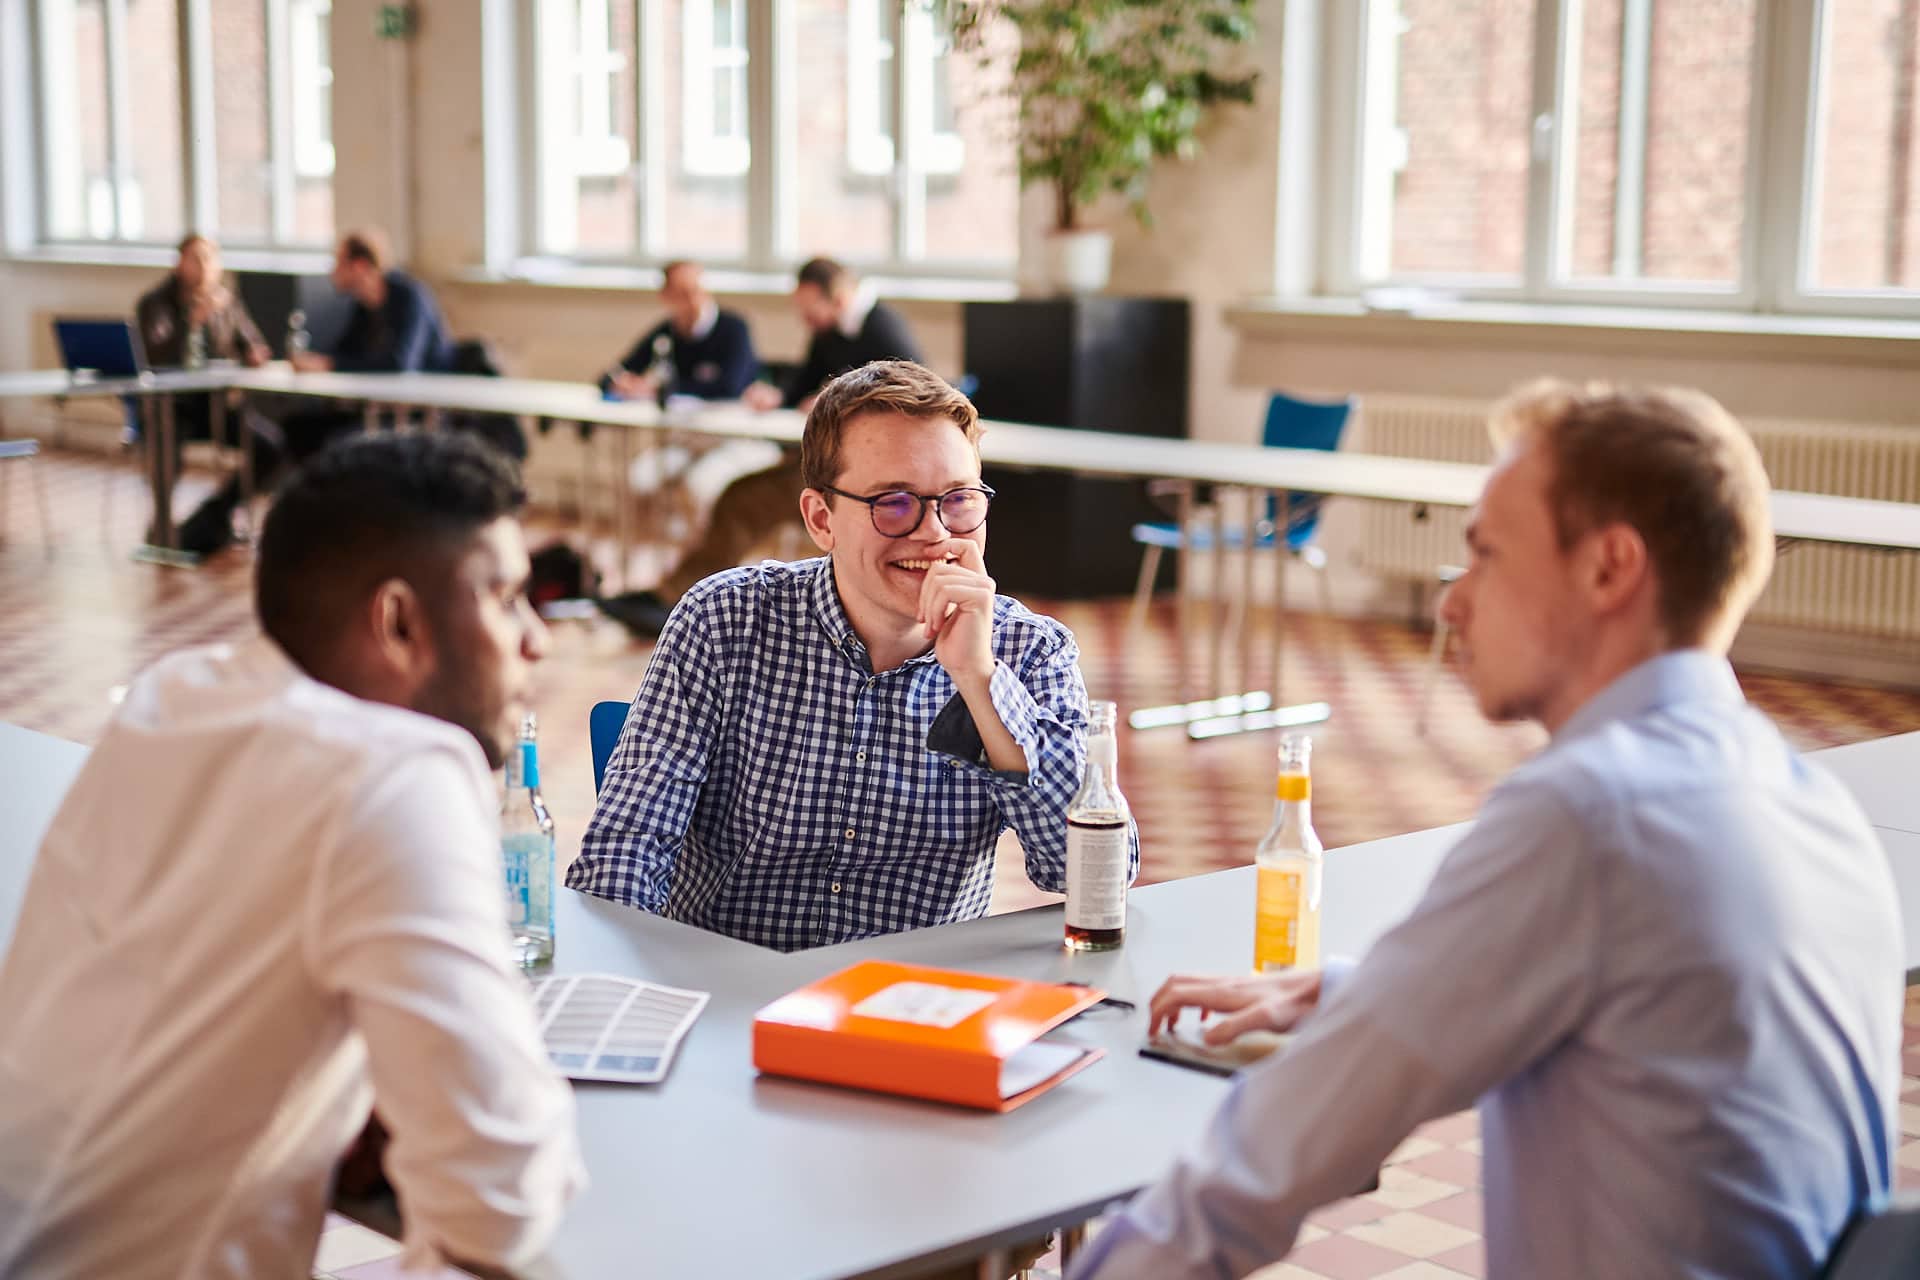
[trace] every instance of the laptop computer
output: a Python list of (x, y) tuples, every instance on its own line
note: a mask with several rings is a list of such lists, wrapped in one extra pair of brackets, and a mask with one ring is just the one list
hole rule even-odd
[(124, 319), (59, 318), (54, 321), (55, 334), (64, 367), (76, 377), (137, 378), (146, 370), (146, 359), (134, 324)]

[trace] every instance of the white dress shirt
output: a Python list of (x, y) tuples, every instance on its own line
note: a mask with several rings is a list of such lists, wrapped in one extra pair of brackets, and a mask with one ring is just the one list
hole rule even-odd
[(515, 1266), (543, 1247), (580, 1178), (571, 1092), (546, 1061), (524, 984), (510, 960), (493, 783), (476, 743), (460, 729), (409, 711), (361, 701), (304, 676), (267, 640), (173, 654), (139, 677), (63, 802), (38, 853), (0, 985), (0, 1274), (36, 1277), (307, 1277), (327, 1204), (331, 1170), (376, 1103), (393, 1136), (386, 1158), (406, 1218), (408, 1253)]
[(1727, 663), (1701, 652), (1677, 652), (1644, 663), (1601, 692), (1489, 799), (1474, 827), (1447, 856), (1419, 906), (1324, 998), (1283, 1056), (1239, 1078), (1197, 1152), (1134, 1201), (1073, 1268), (1073, 1279), (1238, 1277), (1285, 1253), (1309, 1211), (1358, 1187), (1414, 1126), (1480, 1099), (1489, 1280), (1812, 1280), (1848, 1219), (1888, 1194), (1897, 1127), (1904, 987), (1902, 929), (1886, 856), (1847, 790), (1794, 753), (1765, 718), (1747, 706)]

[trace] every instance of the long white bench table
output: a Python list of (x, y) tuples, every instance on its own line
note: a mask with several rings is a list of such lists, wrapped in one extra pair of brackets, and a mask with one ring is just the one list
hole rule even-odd
[[(1137, 1057), (1148, 998), (1169, 972), (1243, 970), (1251, 953), (1252, 875), (1244, 868), (1143, 888), (1131, 895), (1126, 946), (1112, 954), (1070, 955), (1060, 947), (1062, 913), (1054, 906), (787, 956), (563, 891), (558, 926), (558, 971), (611, 971), (713, 993), (662, 1086), (579, 1085), (580, 1135), (593, 1185), (575, 1205), (539, 1275), (577, 1280), (634, 1275), (760, 1275), (812, 1279), (909, 1276), (1086, 1219), (1156, 1177), (1193, 1138), (1222, 1097), (1224, 1082)], [(750, 1016), (773, 997), (858, 959), (873, 956), (1099, 986), (1140, 1006), (1133, 1014), (1096, 1010), (1062, 1034), (1107, 1048), (1110, 1057), (1017, 1112), (998, 1116), (757, 1076), (750, 1064)], [(1329, 853), (1324, 934), (1329, 953), (1360, 954), (1413, 905), (1464, 824), (1355, 845)], [(75, 744), (0, 724), (0, 942), (10, 935), (35, 847), (86, 752)], [(1915, 805), (1904, 782), (1920, 764), (1920, 733), (1819, 754), (1856, 792), (1886, 841), (1900, 880), (1910, 968), (1920, 968), (1920, 838), (1902, 829)]]

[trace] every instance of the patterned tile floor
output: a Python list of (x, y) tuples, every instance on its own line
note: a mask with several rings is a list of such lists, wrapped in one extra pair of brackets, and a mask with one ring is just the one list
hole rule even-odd
[[(0, 719), (85, 742), (97, 736), (110, 713), (112, 692), (158, 655), (183, 646), (250, 634), (249, 555), (236, 549), (191, 572), (132, 563), (127, 554), (147, 516), (144, 489), (134, 471), (93, 458), (55, 453), (34, 462), (51, 496), (53, 536), (44, 536), (19, 463), (0, 472)], [(1284, 693), (1292, 699), (1327, 698), (1335, 718), (1315, 730), (1315, 821), (1329, 848), (1470, 817), (1490, 787), (1543, 741), (1537, 729), (1485, 724), (1457, 679), (1440, 678), (1429, 734), (1412, 732), (1429, 644), (1427, 634), (1392, 622), (1318, 619), (1296, 615), (1287, 619)], [(1477, 1137), (1470, 1114), (1431, 1125), (1397, 1153), (1380, 1191), (1321, 1211), (1289, 1261), (1265, 1274), (1271, 1280), (1480, 1275)], [(1273, 734), (1191, 743), (1175, 730), (1123, 734), (1121, 779), (1142, 827), (1145, 880), (1164, 880), (1244, 862), (1264, 827), (1270, 810)], [(537, 696), (548, 797), (566, 849), (575, 846), (593, 801), (585, 722), (593, 701), (631, 696), (650, 652), (608, 622), (556, 623), (551, 654), (539, 671)], [(1171, 606), (1161, 608), (1143, 634), (1128, 636), (1123, 601), (1047, 604), (1079, 637), (1089, 689), (1126, 709), (1198, 695), (1208, 655), (1182, 652)], [(1920, 729), (1920, 694), (1744, 672), (1747, 693), (1802, 747), (1813, 748)], [(1920, 1184), (1920, 1003), (1910, 1003), (1901, 1161), (1902, 1182)], [(344, 1236), (333, 1273), (356, 1280), (387, 1274), (365, 1238)], [(1041, 901), (1004, 847), (996, 910)], [(205, 481), (189, 475), (177, 500), (182, 512), (205, 490)], [(563, 531), (536, 521), (535, 541)]]

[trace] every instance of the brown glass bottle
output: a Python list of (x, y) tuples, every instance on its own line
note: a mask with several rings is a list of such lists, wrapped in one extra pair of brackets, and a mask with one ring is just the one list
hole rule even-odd
[(1108, 950), (1120, 947), (1124, 936), (1126, 896), (1131, 871), (1129, 808), (1117, 785), (1116, 708), (1112, 702), (1093, 702), (1090, 707), (1085, 778), (1067, 811), (1067, 843), (1065, 945), (1069, 950)]

